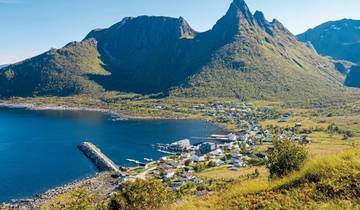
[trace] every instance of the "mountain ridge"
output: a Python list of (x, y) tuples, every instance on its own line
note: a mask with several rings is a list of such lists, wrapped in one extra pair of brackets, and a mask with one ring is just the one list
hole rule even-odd
[[(145, 94), (160, 92), (189, 97), (237, 97), (243, 99), (299, 99), (341, 97), (347, 90), (343, 85), (345, 79), (343, 75), (336, 71), (334, 66), (328, 58), (321, 57), (312, 49), (302, 43), (276, 19), (270, 22), (266, 20), (263, 12), (257, 11), (253, 15), (244, 0), (234, 0), (231, 4), (228, 11), (210, 30), (201, 33), (194, 31), (184, 18), (174, 18), (150, 16), (141, 16), (133, 18), (125, 18), (121, 21), (106, 29), (97, 29), (90, 32), (82, 42), (71, 43), (63, 48), (25, 61), (8, 67), (0, 72), (1, 96), (66, 95), (85, 93), (95, 93), (107, 90), (134, 92)], [(25, 89), (20, 80), (35, 81), (30, 85), (26, 85), (27, 93), (21, 93), (20, 89)], [(24, 73), (24, 68), (28, 72), (33, 71), (38, 74), (29, 75)]]
[(342, 20), (329, 21), (319, 25), (297, 36), (301, 41), (306, 42), (311, 42), (315, 48), (320, 54), (333, 57), (333, 58), (341, 60), (347, 60), (356, 63), (360, 63), (360, 54), (358, 53), (360, 49), (360, 20), (348, 19), (340, 19)]
[(360, 20), (348, 19), (343, 19), (339, 20), (326, 22), (314, 28), (309, 30), (302, 34), (298, 35), (299, 39), (304, 42), (309, 42), (313, 46), (316, 51), (323, 55), (332, 57), (339, 60), (346, 60), (355, 63), (348, 67), (345, 72), (341, 71), (347, 76), (345, 83), (347, 86), (354, 87), (360, 87), (359, 67), (355, 64), (360, 64)]

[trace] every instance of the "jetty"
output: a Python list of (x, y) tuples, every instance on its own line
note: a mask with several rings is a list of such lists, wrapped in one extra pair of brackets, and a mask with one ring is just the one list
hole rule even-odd
[(104, 154), (102, 153), (100, 149), (90, 142), (84, 142), (78, 146), (79, 150), (81, 150), (85, 155), (87, 157), (92, 161), (99, 171), (112, 171), (119, 175), (120, 176), (125, 176), (120, 170), (118, 166), (109, 158)]

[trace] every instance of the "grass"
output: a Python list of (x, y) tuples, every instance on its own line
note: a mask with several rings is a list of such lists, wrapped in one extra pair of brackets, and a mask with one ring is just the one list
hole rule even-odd
[(201, 178), (220, 179), (234, 179), (254, 173), (257, 168), (262, 176), (263, 175), (268, 176), (268, 172), (265, 167), (249, 167), (242, 169), (238, 171), (233, 170), (232, 171), (230, 166), (223, 166), (219, 167), (207, 169), (202, 172), (195, 174)]
[(359, 198), (360, 194), (360, 149), (353, 149), (342, 153), (309, 160), (300, 171), (282, 179), (276, 180), (269, 180), (263, 176), (252, 180), (248, 180), (234, 185), (224, 192), (217, 192), (207, 197), (197, 198), (188, 197), (183, 200), (176, 203), (170, 209), (182, 210), (195, 209), (273, 209), (323, 209), (328, 207), (340, 209), (358, 209), (360, 202)]
[(81, 188), (62, 194), (44, 203), (40, 208), (42, 210), (51, 210), (56, 209), (60, 210), (71, 209), (82, 209), (93, 210), (97, 209), (95, 204), (97, 199), (98, 198), (94, 195), (90, 194), (85, 188)]

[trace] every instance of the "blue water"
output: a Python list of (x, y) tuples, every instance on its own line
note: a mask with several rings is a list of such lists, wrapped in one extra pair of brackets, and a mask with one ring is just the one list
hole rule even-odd
[(127, 165), (126, 158), (141, 160), (146, 157), (157, 159), (163, 155), (154, 150), (151, 145), (157, 143), (168, 143), (185, 138), (190, 138), (194, 144), (200, 141), (199, 137), (205, 137), (215, 133), (224, 133), (222, 129), (210, 123), (198, 121), (153, 120), (149, 121), (112, 121), (110, 116), (106, 114), (93, 112), (45, 111), (30, 111), (19, 109), (0, 108), (0, 203), (12, 199), (28, 197), (45, 191), (49, 189), (96, 173), (96, 169), (88, 159), (75, 147), (85, 140), (89, 140), (96, 145), (118, 165)]

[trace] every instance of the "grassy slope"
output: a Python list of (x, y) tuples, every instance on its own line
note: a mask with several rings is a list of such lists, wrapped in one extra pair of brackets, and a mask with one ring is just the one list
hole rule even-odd
[(102, 91), (102, 87), (87, 78), (87, 75), (108, 75), (109, 73), (103, 69), (96, 46), (96, 42), (93, 40), (89, 40), (80, 43), (74, 42), (69, 44), (63, 48), (56, 50), (51, 50), (43, 54), (16, 64), (11, 65), (0, 71), (0, 82), (1, 86), (0, 93), (0, 97), (15, 96), (48, 95), (63, 95), (85, 93), (95, 93)]
[(188, 198), (174, 205), (171, 209), (175, 209), (179, 210), (184, 209), (188, 210), (193, 209), (290, 209), (358, 209), (360, 192), (360, 149), (355, 149), (336, 155), (332, 155), (311, 160), (303, 167), (301, 171), (295, 173), (288, 177), (277, 180), (268, 180), (266, 174), (255, 179), (242, 182), (231, 187), (224, 192), (218, 192), (208, 197), (202, 198)]

